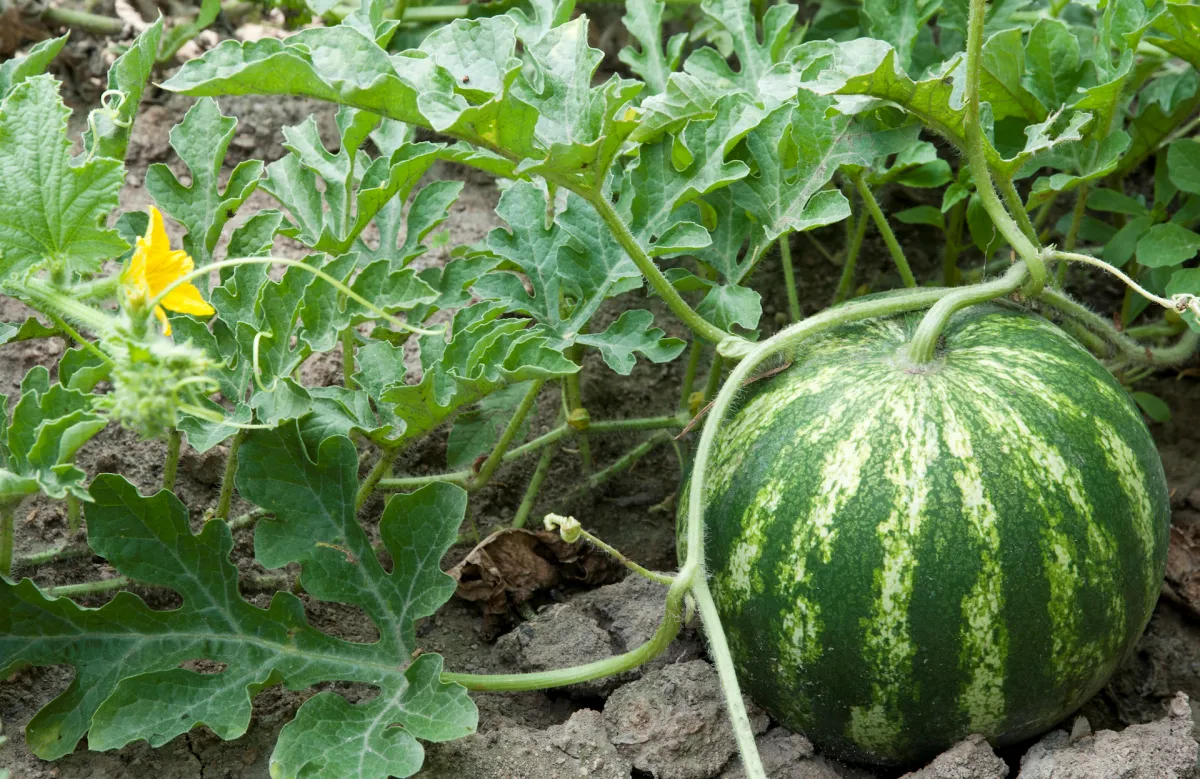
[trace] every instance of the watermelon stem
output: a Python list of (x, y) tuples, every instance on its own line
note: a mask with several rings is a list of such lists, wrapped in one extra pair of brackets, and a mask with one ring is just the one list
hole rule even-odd
[(717, 672), (726, 701), (733, 731), (742, 760), (746, 777), (767, 777), (758, 752), (753, 730), (743, 699), (731, 655), (717, 609), (705, 577), (698, 577), (692, 587), (692, 593), (708, 639), (710, 654)]
[(1109, 320), (1094, 313), (1062, 292), (1046, 289), (1037, 298), (1043, 303), (1069, 319), (1082, 325), (1092, 332), (1097, 334), (1116, 348), (1120, 357), (1128, 363), (1158, 366), (1168, 366), (1183, 362), (1193, 355), (1200, 341), (1200, 331), (1188, 329), (1174, 344), (1163, 347), (1149, 347), (1117, 329)]
[(895, 264), (905, 287), (914, 288), (917, 284), (908, 262), (887, 220), (862, 173), (858, 173), (852, 177), (854, 183), (866, 210), (876, 225)]
[(1028, 266), (1030, 295), (1035, 295), (1044, 288), (1047, 273), (1041, 251), (1019, 226), (1005, 207), (995, 189), (985, 150), (985, 141), (980, 115), (979, 92), (984, 28), (987, 0), (970, 0), (966, 60), (966, 81), (964, 98), (966, 147), (969, 168), (982, 204), (999, 232)]
[(905, 352), (908, 361), (917, 366), (927, 365), (935, 359), (939, 340), (944, 329), (953, 314), (966, 307), (1008, 295), (1020, 288), (1027, 276), (1027, 265), (1022, 261), (1018, 261), (1000, 278), (990, 282), (959, 288), (933, 305), (922, 319)]

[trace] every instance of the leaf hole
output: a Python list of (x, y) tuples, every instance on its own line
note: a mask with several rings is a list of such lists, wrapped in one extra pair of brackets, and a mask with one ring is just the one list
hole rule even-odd
[(183, 662), (179, 664), (178, 668), (205, 675), (215, 675), (223, 673), (227, 670), (228, 664), (223, 662), (215, 661), (205, 658), (195, 658)]

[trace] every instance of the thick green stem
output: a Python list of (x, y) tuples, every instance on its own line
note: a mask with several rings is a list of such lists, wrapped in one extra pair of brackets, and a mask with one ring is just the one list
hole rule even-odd
[(170, 427), (167, 432), (167, 445), (162, 478), (162, 489), (173, 491), (175, 486), (182, 442), (182, 434), (176, 427)]
[(966, 115), (965, 128), (968, 162), (981, 202), (997, 229), (1027, 264), (1030, 278), (1029, 293), (1034, 296), (1043, 288), (1046, 278), (1046, 268), (1039, 249), (1029, 239), (1006, 210), (995, 190), (985, 152), (983, 131), (980, 116), (979, 88), (986, 6), (986, 0), (970, 0), (968, 28), (966, 85), (964, 99)]
[(958, 260), (961, 249), (962, 232), (965, 220), (967, 201), (964, 199), (955, 204), (951, 210), (946, 232), (946, 243), (943, 254), (943, 285), (950, 287), (958, 285), (960, 281), (960, 274), (958, 266)]
[(124, 576), (118, 576), (113, 578), (47, 588), (43, 593), (55, 597), (74, 597), (98, 594), (122, 588), (131, 584), (132, 580)]
[(904, 285), (910, 289), (917, 285), (907, 260), (887, 220), (865, 180), (864, 176), (860, 173), (853, 177), (854, 184), (867, 210), (878, 229), (896, 265)]
[(556, 449), (552, 445), (543, 449), (521, 502), (512, 521), (511, 526), (515, 528), (520, 528), (524, 527), (532, 511), (543, 483), (548, 474)]
[(41, 21), (52, 26), (63, 26), (102, 36), (120, 36), (126, 28), (125, 23), (121, 20), (84, 11), (58, 7), (47, 7), (40, 15)]
[[(579, 372), (563, 377), (563, 397), (566, 411), (569, 420), (573, 412), (583, 408), (579, 377)], [(577, 428), (578, 446), (578, 451), (583, 472), (590, 473), (593, 467), (593, 460), (586, 428)], [(578, 351), (573, 349), (571, 353), (567, 355), (568, 359), (578, 362)]]
[(1040, 301), (1099, 335), (1115, 348), (1118, 356), (1128, 362), (1163, 367), (1182, 363), (1194, 355), (1200, 340), (1200, 332), (1190, 329), (1183, 333), (1175, 344), (1163, 347), (1149, 347), (1135, 340), (1125, 333), (1117, 329), (1109, 319), (1096, 314), (1061, 291), (1046, 289), (1037, 297)]
[(907, 359), (914, 365), (924, 365), (932, 362), (936, 356), (937, 346), (943, 330), (952, 315), (963, 308), (1010, 294), (1020, 288), (1027, 275), (1027, 268), (1024, 262), (1019, 261), (1001, 278), (988, 283), (959, 288), (936, 303), (924, 316), (906, 350)]
[(120, 276), (116, 273), (77, 284), (71, 287), (69, 291), (72, 296), (80, 300), (106, 300), (115, 296), (120, 287)]
[(246, 435), (246, 431), (238, 430), (232, 438), (223, 473), (219, 496), (214, 518), (222, 520), (228, 519), (235, 482), (238, 453), (240, 446)]
[(860, 214), (850, 240), (842, 270), (841, 276), (833, 300), (834, 304), (840, 303), (849, 297), (855, 274), (857, 260), (862, 246), (868, 221), (863, 214)]
[(356, 371), (355, 358), (356, 339), (354, 327), (348, 327), (341, 332), (343, 380), (343, 386), (348, 389), (355, 389), (357, 385), (353, 377)]
[(15, 513), (19, 504), (16, 500), (7, 502), (0, 502), (0, 576), (10, 579), (13, 566), (13, 557), (15, 526)]
[(1034, 226), (1038, 234), (1039, 240), (1043, 242), (1048, 239), (1048, 232), (1044, 235), (1044, 231), (1051, 215), (1060, 193), (1055, 191), (1044, 204), (1039, 208), (1034, 221)]
[(721, 380), (724, 364), (724, 358), (718, 354), (714, 354), (709, 370), (706, 382), (703, 399), (706, 402), (713, 398), (721, 384)]
[(369, 499), (381, 481), (389, 472), (395, 459), (399, 453), (399, 448), (384, 450), (379, 458), (359, 487), (356, 498), (356, 510), (362, 508)]
[(792, 322), (800, 321), (801, 315), (792, 260), (790, 245), (790, 234), (785, 234), (779, 238), (780, 253), (786, 287), (790, 318)]
[(607, 659), (578, 666), (535, 673), (483, 675), (443, 672), (441, 678), (444, 683), (457, 683), (470, 690), (485, 691), (527, 691), (560, 687), (608, 677), (630, 670), (653, 659), (665, 651), (678, 633), (682, 622), (682, 597), (687, 588), (679, 586), (678, 579), (668, 594), (666, 615), (651, 639), (633, 650)]
[(79, 498), (72, 493), (68, 493), (66, 499), (68, 527), (69, 532), (73, 535), (79, 530), (82, 524), (82, 512)]
[[(62, 545), (27, 555), (14, 558), (13, 568), (17, 569), (33, 568), (50, 563), (90, 556), (94, 552), (85, 544), (62, 544)], [(0, 509), (1, 516), (4, 509)]]
[(114, 361), (106, 354), (94, 343), (86, 339), (66, 322), (66, 321), (51, 311), (45, 311), (44, 313), (56, 326), (60, 330), (93, 355), (109, 366), (115, 365)]
[(468, 489), (475, 489), (487, 483), (496, 469), (501, 463), (503, 457), (519, 431), (526, 417), (534, 405), (544, 383), (543, 379), (533, 381), (518, 407), (514, 412), (495, 447), (473, 478)]
[(663, 299), (672, 312), (695, 334), (715, 344), (731, 336), (705, 319), (692, 309), (653, 262), (603, 193), (589, 195), (588, 200), (609, 228), (613, 235), (653, 288)]
[[(591, 422), (588, 429), (592, 434), (601, 434), (645, 430), (680, 429), (689, 421), (681, 415)], [(412, 477), (384, 478), (379, 481), (378, 488), (389, 491), (400, 491), (418, 488), (431, 483), (446, 482), (469, 488), (477, 488), (483, 484), (472, 486), (471, 471), (461, 470), (447, 473)], [(564, 424), (524, 445), (512, 448), (501, 457), (501, 464), (507, 464), (535, 451), (548, 447), (565, 437), (573, 435), (577, 431)]]
[(600, 486), (616, 475), (631, 468), (643, 457), (659, 445), (668, 442), (672, 437), (667, 433), (661, 431), (635, 447), (610, 465), (584, 479), (573, 489), (559, 500), (559, 504), (568, 504), (579, 496)]
[(766, 774), (757, 750), (753, 729), (741, 693), (739, 684), (717, 608), (705, 579), (701, 577), (694, 582), (692, 592), (709, 643), (710, 651), (722, 688), (735, 738), (742, 760), (744, 772), (747, 778), (766, 779)]
[[(1073, 210), (1072, 219), (1064, 244), (1064, 249), (1069, 252), (1075, 249), (1079, 233), (1086, 210), (1086, 205), (1089, 189), (1088, 184), (1084, 183), (1078, 188), (1076, 200)], [(1060, 262), (1057, 270), (1056, 281), (1060, 288), (1064, 286), (1066, 280), (1068, 264), (1064, 262)]]
[(997, 179), (997, 184), (1007, 205), (1009, 213), (1013, 216), (1018, 226), (1030, 241), (1037, 245), (1037, 232), (1029, 217), (1019, 193), (1010, 178), (1003, 176)]
[(1147, 339), (1169, 337), (1180, 334), (1187, 329), (1187, 325), (1181, 321), (1177, 322), (1161, 321), (1128, 328), (1124, 332), (1132, 339)]
[[(1131, 324), (1134, 318), (1133, 310), (1134, 298), (1134, 286), (1141, 286), (1127, 281), (1127, 285), (1124, 291), (1120, 313), (1120, 319), (1123, 326), (1127, 326)], [(1135, 278), (1140, 272), (1140, 266), (1136, 259), (1129, 261), (1129, 279)], [(1147, 293), (1142, 292), (1148, 299), (1153, 297)]]
[(682, 384), (679, 408), (684, 412), (689, 411), (691, 404), (691, 397), (695, 383), (700, 358), (702, 350), (701, 342), (694, 338), (691, 343), (686, 366), (684, 379)]

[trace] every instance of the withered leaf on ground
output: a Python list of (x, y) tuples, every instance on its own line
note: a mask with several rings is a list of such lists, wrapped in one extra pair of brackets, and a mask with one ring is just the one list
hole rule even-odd
[(480, 604), (485, 620), (485, 632), (494, 634), (508, 624), (512, 608), (533, 597), (536, 592), (572, 584), (594, 586), (610, 583), (621, 578), (621, 565), (601, 551), (585, 543), (566, 543), (555, 533), (514, 528), (506, 528), (493, 533), (472, 549), (464, 559), (448, 572), (458, 582), (456, 596)]

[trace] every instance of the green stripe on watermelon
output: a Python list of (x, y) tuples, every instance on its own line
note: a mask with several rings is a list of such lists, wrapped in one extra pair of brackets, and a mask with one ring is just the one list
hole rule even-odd
[(1165, 565), (1169, 509), (1162, 465), (1138, 409), (1102, 365), (1053, 324), (1009, 305), (984, 305), (963, 311), (950, 322), (938, 360), (919, 369), (904, 362), (902, 351), (920, 315), (849, 324), (801, 348), (788, 370), (753, 385), (718, 437), (707, 488), (707, 561), (714, 593), (746, 691), (785, 725), (805, 733), (827, 751), (847, 759), (894, 765), (925, 759), (975, 731), (1003, 744), (1034, 735), (1060, 721), (1102, 686), (1144, 629), (1155, 601)]

